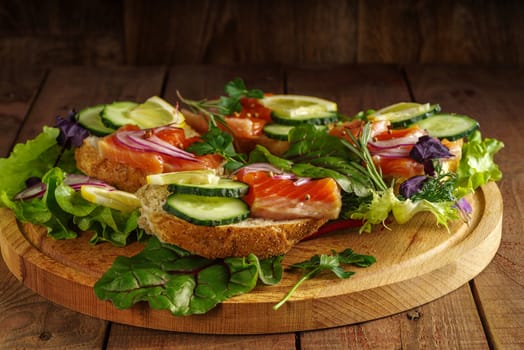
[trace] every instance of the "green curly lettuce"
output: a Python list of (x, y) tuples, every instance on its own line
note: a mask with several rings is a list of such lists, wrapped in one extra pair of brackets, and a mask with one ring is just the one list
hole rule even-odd
[(472, 135), (469, 136), (467, 142), (463, 145), (461, 161), (457, 170), (456, 191), (456, 198), (462, 198), (465, 194), (473, 192), (479, 187), (491, 181), (499, 181), (502, 177), (502, 173), (494, 160), (494, 155), (504, 147), (503, 142), (490, 138), (483, 139), (479, 131), (475, 131)]
[(362, 220), (363, 224), (360, 229), (360, 232), (371, 232), (373, 224), (382, 224), (386, 227), (385, 223), (391, 213), (396, 222), (400, 224), (406, 223), (415, 215), (420, 212), (429, 212), (435, 216), (437, 224), (448, 228), (448, 221), (457, 219), (459, 215), (454, 202), (450, 201), (436, 202), (432, 202), (424, 200), (413, 201), (409, 199), (403, 200), (399, 199), (395, 194), (393, 188), (390, 188), (385, 191), (374, 191), (371, 201), (363, 204), (349, 216), (353, 219)]

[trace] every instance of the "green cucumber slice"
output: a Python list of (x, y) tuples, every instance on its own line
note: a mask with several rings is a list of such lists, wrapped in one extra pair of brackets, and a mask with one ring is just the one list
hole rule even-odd
[(300, 125), (305, 123), (317, 125), (324, 125), (336, 122), (339, 120), (337, 111), (319, 111), (319, 112), (308, 114), (295, 116), (291, 117), (281, 114), (277, 112), (272, 112), (272, 119), (275, 123), (283, 125), (289, 125), (293, 126)]
[(174, 183), (168, 186), (168, 190), (175, 193), (179, 193), (203, 196), (210, 196), (225, 197), (238, 198), (244, 196), (249, 191), (249, 186), (242, 182), (237, 181), (230, 179), (222, 178), (215, 184), (208, 183), (206, 184)]
[(418, 121), (437, 113), (441, 111), (440, 105), (427, 103), (425, 104), (401, 102), (397, 104), (386, 107), (368, 116), (369, 120), (388, 120), (391, 124), (391, 128), (403, 128), (411, 125)]
[[(296, 126), (292, 125), (285, 125), (274, 123), (270, 123), (265, 126), (263, 130), (266, 136), (267, 136), (272, 139), (276, 140), (287, 141), (290, 130), (294, 128)], [(319, 129), (326, 128), (324, 125), (315, 125), (315, 128)]]
[(290, 130), (296, 126), (288, 125), (284, 125), (275, 123), (271, 123), (266, 125), (265, 125), (263, 129), (264, 132), (269, 138), (277, 140), (287, 141), (288, 139), (288, 135)]
[(187, 194), (176, 193), (170, 195), (166, 200), (164, 206), (164, 210), (184, 220), (196, 225), (209, 226), (214, 226), (225, 225), (239, 222), (245, 219), (249, 216), (249, 209), (246, 203), (237, 198), (221, 197), (213, 197), (199, 196)]
[(94, 135), (99, 136), (104, 136), (110, 134), (116, 130), (108, 127), (102, 122), (101, 113), (106, 105), (101, 104), (90, 107), (84, 109), (77, 113), (75, 117), (78, 123), (88, 130)]
[(105, 106), (101, 114), (102, 122), (108, 127), (117, 129), (127, 124), (138, 125), (137, 121), (132, 119), (127, 116), (127, 112), (139, 105), (135, 102), (123, 101), (118, 102), (114, 102)]
[(465, 115), (451, 114), (436, 114), (425, 119), (416, 122), (415, 124), (427, 131), (430, 136), (442, 139), (448, 139), (450, 142), (467, 136), (479, 128), (479, 123), (475, 120)]

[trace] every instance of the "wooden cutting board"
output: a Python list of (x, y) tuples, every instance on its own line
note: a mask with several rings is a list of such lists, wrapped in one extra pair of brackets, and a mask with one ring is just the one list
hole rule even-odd
[(421, 213), (406, 225), (389, 224), (389, 228), (377, 227), (373, 233), (359, 234), (356, 230), (334, 233), (299, 244), (285, 256), (284, 265), (306, 260), (313, 255), (350, 248), (359, 253), (374, 255), (377, 263), (365, 269), (351, 268), (357, 273), (345, 281), (329, 275), (320, 275), (302, 285), (290, 301), (276, 312), (272, 308), (300, 277), (298, 273), (285, 273), (282, 282), (275, 286), (260, 286), (250, 293), (230, 299), (204, 315), (180, 317), (173, 316), (166, 310), (151, 310), (147, 304), (140, 304), (128, 310), (118, 310), (109, 302), (98, 300), (93, 291), (93, 284), (110, 266), (117, 255), (131, 256), (143, 249), (141, 244), (135, 243), (125, 248), (119, 248), (106, 244), (93, 246), (88, 243), (89, 234), (83, 234), (76, 240), (56, 241), (46, 236), (45, 230), (17, 222), (11, 211), (0, 208), (0, 245), (3, 257), (10, 270), (22, 283), (48, 299), (76, 311), (110, 321), (144, 327), (195, 333), (224, 334), (253, 334), (287, 332), (325, 328), (361, 322), (401, 312), (433, 300), (456, 289), (480, 273), (494, 257), (500, 243), (502, 223), (502, 199), (497, 185), (490, 182), (468, 198), (474, 210), (469, 225), (459, 222), (452, 223), (449, 232), (444, 228), (436, 226), (434, 217)]

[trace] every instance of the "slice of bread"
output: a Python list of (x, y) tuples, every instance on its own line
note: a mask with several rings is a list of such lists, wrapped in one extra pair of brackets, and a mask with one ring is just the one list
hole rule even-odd
[(87, 175), (104, 181), (122, 190), (130, 192), (134, 192), (146, 183), (146, 177), (148, 174), (143, 170), (130, 167), (125, 164), (112, 161), (106, 158), (102, 157), (101, 153), (98, 148), (98, 143), (99, 137), (91, 136), (84, 140), (83, 145), (75, 150), (75, 157), (77, 168)]
[(169, 193), (167, 186), (151, 185), (145, 185), (136, 192), (141, 202), (141, 214), (138, 225), (151, 235), (156, 235), (161, 241), (176, 245), (192, 253), (208, 258), (243, 257), (252, 253), (261, 259), (286, 253), (298, 242), (317, 231), (328, 219), (300, 219), (280, 221), (250, 218), (239, 223), (220, 226), (202, 226), (194, 225), (164, 211), (163, 206)]

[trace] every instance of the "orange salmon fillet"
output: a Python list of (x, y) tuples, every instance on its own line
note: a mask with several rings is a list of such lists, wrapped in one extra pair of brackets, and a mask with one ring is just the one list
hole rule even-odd
[(255, 217), (278, 220), (282, 220), (304, 218), (317, 218), (334, 219), (338, 218), (341, 208), (341, 197), (339, 188), (335, 180), (328, 178), (311, 180), (298, 185), (293, 180), (287, 179), (281, 179), (273, 177), (267, 172), (261, 171), (244, 173), (240, 172), (237, 176), (238, 180), (246, 183), (251, 187), (248, 193), (243, 199), (250, 205), (251, 215)]

